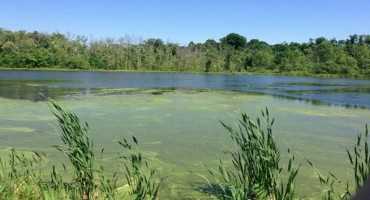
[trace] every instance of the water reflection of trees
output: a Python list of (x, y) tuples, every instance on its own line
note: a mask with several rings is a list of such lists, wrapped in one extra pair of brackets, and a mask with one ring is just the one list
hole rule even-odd
[(0, 97), (4, 98), (13, 99), (18, 99), (34, 101), (43, 101), (50, 97), (51, 98), (57, 98), (68, 95), (77, 94), (83, 94), (88, 92), (89, 88), (59, 88), (49, 87), (46, 85), (38, 84), (31, 82), (19, 81), (21, 82), (15, 81), (1, 81), (0, 88)]

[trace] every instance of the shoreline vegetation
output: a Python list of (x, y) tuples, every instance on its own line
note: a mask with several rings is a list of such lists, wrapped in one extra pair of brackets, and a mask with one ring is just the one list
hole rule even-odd
[(286, 72), (275, 72), (270, 70), (256, 71), (226, 72), (209, 72), (187, 71), (183, 71), (161, 70), (129, 70), (119, 69), (115, 70), (103, 69), (73, 69), (60, 67), (42, 68), (44, 67), (36, 68), (18, 68), (4, 67), (0, 67), (0, 71), (44, 71), (67, 72), (112, 72), (135, 73), (178, 73), (201, 74), (208, 74), (213, 75), (211, 74), (232, 75), (259, 75), (264, 76), (262, 75), (273, 76), (280, 76), (303, 77), (326, 78), (346, 78), (364, 80), (369, 80), (370, 76), (357, 74), (352, 75), (334, 74), (313, 74), (306, 72), (302, 71)]
[[(117, 156), (117, 162), (120, 166), (120, 170), (114, 172), (112, 176), (106, 175), (104, 168), (97, 163), (98, 157), (104, 158), (104, 146), (98, 152), (89, 136), (89, 124), (83, 121), (74, 113), (65, 110), (52, 99), (49, 103), (51, 112), (57, 120), (61, 144), (53, 146), (65, 156), (68, 164), (62, 164), (64, 169), (60, 169), (53, 166), (48, 170), (42, 167), (42, 163), (46, 156), (43, 152), (19, 153), (13, 149), (9, 151), (8, 158), (0, 158), (0, 199), (42, 199), (46, 200), (63, 199), (81, 199), (85, 200), (116, 199), (155, 200), (160, 199), (163, 180), (161, 173), (150, 166), (150, 160), (140, 151), (138, 139), (134, 136), (129, 139), (124, 137), (116, 143), (122, 150)], [(262, 199), (285, 200), (300, 199), (300, 194), (296, 194), (296, 178), (299, 174), (300, 168), (304, 163), (297, 163), (293, 150), (288, 149), (288, 159), (281, 159), (281, 150), (275, 141), (273, 133), (275, 120), (265, 108), (255, 120), (246, 114), (242, 115), (236, 126), (231, 126), (222, 122), (221, 123), (234, 145), (215, 169), (209, 169), (209, 175), (204, 174), (200, 175), (204, 180), (202, 191), (214, 199), (227, 200), (243, 200), (247, 199), (256, 200)], [(339, 180), (333, 173), (329, 172), (322, 174), (311, 161), (306, 161), (316, 175), (322, 190), (322, 199), (329, 200), (349, 200), (365, 183), (370, 173), (370, 156), (368, 148), (369, 129), (365, 125), (365, 131), (357, 137), (353, 146), (346, 150), (348, 159), (352, 168), (353, 180)], [(72, 170), (72, 179), (68, 179), (62, 175), (67, 168)]]
[(83, 36), (72, 36), (59, 33), (47, 33), (19, 31), (11, 31), (0, 28), (0, 69), (45, 70), (78, 71), (114, 71), (137, 72), (178, 72), (201, 73), (236, 73), (306, 76), (330, 77), (370, 78), (370, 35), (352, 35), (346, 40), (329, 39), (321, 37), (301, 43), (296, 42), (276, 44), (269, 44), (263, 41), (255, 39), (248, 39), (241, 35), (232, 32), (219, 40), (209, 39), (202, 43), (191, 42), (185, 45), (167, 42), (157, 38), (142, 40), (127, 36), (117, 39), (110, 39), (90, 40)]

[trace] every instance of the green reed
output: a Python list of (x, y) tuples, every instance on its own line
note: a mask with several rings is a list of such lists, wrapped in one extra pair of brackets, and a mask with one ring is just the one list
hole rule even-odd
[[(356, 139), (356, 142), (352, 149), (347, 149), (346, 151), (353, 175), (353, 181), (354, 185), (351, 189), (349, 182), (345, 182), (340, 180), (336, 175), (331, 172), (328, 173), (328, 175), (322, 175), (318, 169), (314, 165), (311, 161), (307, 161), (310, 166), (314, 169), (318, 177), (320, 183), (325, 189), (323, 190), (322, 197), (323, 200), (348, 200), (352, 198), (361, 188), (365, 184), (369, 177), (370, 171), (370, 161), (369, 146), (368, 142), (369, 138), (369, 132), (368, 127), (369, 126), (365, 125), (365, 132), (358, 135)], [(345, 185), (345, 191), (342, 192), (337, 190), (338, 186), (342, 186)]]
[(124, 151), (120, 157), (123, 161), (124, 176), (127, 183), (129, 187), (129, 191), (133, 199), (138, 200), (153, 200), (158, 199), (160, 186), (161, 181), (156, 178), (158, 172), (152, 168), (150, 166), (149, 162), (144, 158), (142, 154), (138, 149), (138, 142), (137, 138), (133, 136), (131, 141), (125, 138), (121, 139), (118, 143), (122, 147)]
[[(293, 199), (295, 192), (295, 180), (298, 172), (298, 168), (293, 167), (294, 155), (289, 158), (288, 166), (285, 170), (281, 167), (280, 152), (276, 143), (273, 137), (272, 127), (274, 123), (274, 119), (270, 117), (268, 108), (261, 112), (262, 118), (259, 117), (254, 121), (247, 115), (243, 113), (236, 129), (222, 122), (222, 126), (226, 129), (235, 145), (235, 150), (231, 152), (231, 160), (232, 166), (227, 169), (221, 160), (217, 170), (210, 170), (211, 175), (215, 179), (211, 186), (220, 192), (218, 196), (222, 199), (242, 200), (249, 199), (261, 199), (288, 200)], [(284, 180), (283, 172), (288, 175), (286, 180)]]
[[(66, 199), (91, 199), (98, 200), (102, 199), (109, 200), (119, 199), (154, 200), (158, 198), (160, 186), (160, 182), (157, 176), (157, 171), (150, 168), (149, 161), (143, 157), (138, 148), (138, 140), (133, 136), (133, 143), (124, 139), (118, 143), (123, 147), (122, 155), (116, 155), (123, 159), (123, 173), (114, 172), (111, 178), (106, 176), (103, 166), (97, 167), (97, 160), (95, 154), (93, 143), (88, 134), (88, 124), (81, 122), (78, 116), (71, 112), (66, 111), (54, 101), (50, 102), (52, 112), (57, 119), (62, 144), (54, 146), (68, 158), (73, 168), (74, 175), (72, 181), (66, 181), (54, 165), (50, 169), (49, 178), (47, 178), (47, 170), (42, 169), (44, 155), (36, 152), (33, 152), (28, 155), (11, 150), (8, 158), (0, 159), (0, 199), (32, 199), (37, 200), (41, 199), (45, 200)], [(130, 189), (121, 191), (127, 184)], [(127, 183), (121, 187), (118, 182)], [(63, 164), (64, 173), (67, 167)]]
[[(81, 193), (83, 199), (92, 199), (99, 193), (103, 194), (104, 199), (117, 199), (118, 177), (117, 173), (114, 173), (112, 178), (107, 178), (104, 174), (104, 169), (100, 166), (100, 171), (95, 169), (94, 166), (96, 162), (93, 147), (93, 143), (88, 134), (88, 123), (81, 123), (77, 115), (73, 113), (64, 111), (59, 105), (54, 102), (50, 102), (54, 108), (53, 113), (57, 119), (61, 130), (61, 140), (65, 146), (57, 146), (57, 148), (65, 154), (69, 159), (74, 168), (76, 184), (78, 183)], [(157, 171), (150, 168), (148, 161), (144, 159), (138, 148), (138, 140), (133, 136), (131, 142), (123, 138), (119, 143), (124, 150), (120, 158), (124, 159), (123, 166), (124, 169), (123, 176), (129, 187), (130, 199), (140, 200), (153, 199), (157, 199), (160, 185), (156, 178)], [(97, 184), (96, 176), (97, 170), (99, 173), (99, 184)]]
[(357, 141), (355, 145), (352, 150), (347, 149), (347, 152), (348, 158), (352, 167), (355, 185), (355, 190), (358, 191), (365, 183), (368, 179), (370, 171), (370, 158), (368, 140), (368, 136), (369, 132), (367, 124), (365, 127), (365, 131), (363, 134), (359, 134), (357, 137)]
[(60, 137), (63, 144), (55, 147), (65, 154), (68, 158), (72, 165), (74, 169), (75, 179), (81, 192), (82, 199), (87, 200), (92, 198), (94, 187), (95, 189), (94, 176), (94, 171), (95, 157), (93, 149), (93, 144), (91, 140), (88, 135), (88, 122), (82, 123), (77, 115), (71, 112), (66, 111), (62, 109), (59, 105), (52, 101), (51, 102), (52, 108), (53, 108), (52, 112), (57, 119), (60, 130)]
[(9, 157), (6, 159), (0, 159), (0, 199), (14, 199), (17, 197), (25, 198), (28, 196), (33, 196), (39, 192), (40, 172), (37, 168), (37, 164), (41, 162), (42, 157), (38, 154), (34, 153), (28, 156), (22, 153), (18, 153), (12, 148), (9, 153)]
[(307, 160), (308, 164), (313, 168), (319, 180), (320, 185), (322, 189), (322, 195), (321, 199), (324, 200), (350, 200), (352, 195), (350, 191), (348, 181), (346, 184), (346, 188), (344, 192), (342, 191), (338, 191), (338, 185), (342, 185), (344, 184), (336, 175), (331, 172), (328, 173), (328, 175), (323, 175), (314, 165), (311, 161)]

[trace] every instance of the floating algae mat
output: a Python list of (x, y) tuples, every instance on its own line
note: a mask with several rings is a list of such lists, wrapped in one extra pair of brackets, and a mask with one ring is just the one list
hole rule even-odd
[[(120, 149), (116, 143), (121, 137), (134, 135), (139, 138), (144, 155), (148, 157), (164, 178), (163, 187), (161, 191), (161, 199), (209, 199), (209, 195), (202, 193), (201, 189), (207, 182), (198, 174), (207, 175), (207, 167), (216, 168), (219, 158), (225, 158), (224, 152), (232, 147), (227, 134), (219, 123), (220, 120), (233, 124), (239, 117), (242, 111), (254, 116), (263, 108), (268, 107), (276, 120), (275, 129), (275, 136), (284, 155), (287, 148), (291, 148), (302, 165), (297, 185), (299, 196), (309, 198), (317, 198), (320, 193), (318, 181), (311, 169), (305, 164), (305, 159), (310, 159), (323, 172), (330, 170), (344, 179), (350, 178), (349, 166), (345, 151), (355, 140), (356, 135), (370, 118), (370, 112), (366, 109), (356, 109), (333, 106), (314, 105), (299, 101), (277, 98), (270, 96), (212, 90), (183, 90), (167, 89), (157, 90), (129, 89), (121, 90), (117, 89), (107, 90), (102, 89), (91, 93), (83, 95), (76, 95), (57, 99), (66, 109), (74, 111), (84, 120), (89, 122), (91, 136), (94, 141), (96, 148), (104, 147), (107, 156), (101, 160), (106, 166), (115, 166), (108, 170), (112, 171), (119, 168), (116, 158), (116, 154)], [(52, 162), (65, 161), (52, 146), (59, 143), (55, 120), (50, 112), (47, 102), (0, 98), (0, 148), (4, 150), (14, 147), (23, 151), (41, 151), (47, 154)]]

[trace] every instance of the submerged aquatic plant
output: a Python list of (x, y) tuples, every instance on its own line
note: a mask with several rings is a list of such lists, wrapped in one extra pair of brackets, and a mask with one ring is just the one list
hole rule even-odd
[(231, 152), (231, 158), (232, 166), (228, 169), (221, 160), (217, 170), (210, 170), (210, 173), (215, 180), (210, 186), (219, 191), (218, 196), (222, 199), (242, 200), (249, 199), (263, 199), (286, 200), (293, 199), (295, 192), (295, 182), (298, 171), (298, 168), (293, 167), (294, 157), (290, 157), (286, 173), (289, 175), (287, 180), (283, 180), (283, 169), (280, 164), (280, 152), (273, 137), (272, 131), (272, 127), (274, 123), (274, 119), (270, 117), (267, 107), (262, 113), (262, 118), (257, 118), (255, 122), (246, 114), (242, 114), (242, 117), (238, 124), (237, 130), (222, 122), (221, 123), (228, 132), (231, 138), (236, 146), (236, 150)]

